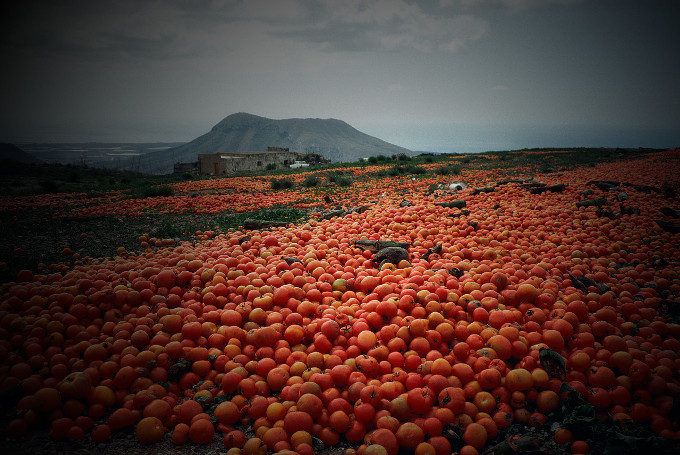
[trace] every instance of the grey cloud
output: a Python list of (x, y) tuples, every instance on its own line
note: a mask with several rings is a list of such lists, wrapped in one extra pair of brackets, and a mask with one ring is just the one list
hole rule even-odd
[(246, 45), (254, 49), (267, 45), (267, 41), (284, 38), (296, 42), (312, 44), (320, 51), (343, 51), (348, 52), (414, 50), (428, 52), (439, 50), (455, 51), (483, 35), (487, 27), (486, 21), (470, 16), (449, 16), (400, 0), (278, 0), (230, 0), (198, 1), (178, 0), (151, 2), (123, 1), (73, 1), (61, 3), (35, 1), (14, 8), (6, 19), (8, 27), (3, 27), (1, 51), (22, 56), (49, 55), (59, 57), (87, 58), (96, 61), (111, 59), (164, 60), (182, 58), (220, 57), (225, 55), (239, 36), (230, 32), (230, 26), (255, 25), (254, 30), (262, 30), (259, 35), (251, 35)]
[(563, 5), (567, 6), (581, 3), (585, 0), (439, 0), (439, 5), (446, 8), (455, 7), (472, 8), (484, 6), (499, 6), (508, 8), (514, 10), (522, 10), (544, 6), (552, 4)]
[[(359, 0), (342, 2), (343, 7), (337, 8), (338, 2), (318, 1), (304, 2), (306, 14), (305, 19), (288, 27), (272, 30), (272, 35), (285, 37), (318, 44), (326, 51), (383, 51), (414, 50), (428, 52), (439, 50), (455, 51), (464, 46), (470, 41), (482, 38), (488, 27), (488, 22), (470, 15), (446, 16), (434, 11), (421, 9), (418, 5), (399, 0)], [(455, 41), (457, 46), (450, 46)]]
[[(218, 15), (205, 8), (208, 2), (193, 2), (81, 1), (60, 2), (32, 1), (14, 7), (6, 18), (7, 23), (2, 32), (2, 48), (13, 55), (34, 57), (38, 55), (83, 58), (99, 61), (115, 58), (147, 59), (160, 60), (201, 54), (201, 46), (189, 38), (196, 30), (208, 33), (231, 19), (225, 14)], [(197, 9), (202, 4), (204, 9)]]

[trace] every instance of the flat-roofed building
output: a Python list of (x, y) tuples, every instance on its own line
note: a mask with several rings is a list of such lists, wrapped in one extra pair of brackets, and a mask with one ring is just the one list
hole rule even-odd
[(235, 152), (208, 154), (198, 154), (198, 164), (200, 175), (212, 175), (216, 176), (229, 175), (235, 175), (240, 172), (273, 169), (287, 168), (295, 162), (296, 154), (292, 152), (287, 148), (275, 147), (268, 147), (267, 151)]

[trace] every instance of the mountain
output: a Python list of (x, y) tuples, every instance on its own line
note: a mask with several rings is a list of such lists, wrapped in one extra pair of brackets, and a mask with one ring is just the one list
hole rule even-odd
[(179, 162), (196, 162), (198, 154), (257, 151), (267, 150), (269, 146), (289, 148), (292, 153), (318, 153), (334, 162), (345, 162), (356, 161), (365, 157), (381, 155), (389, 156), (397, 154), (415, 155), (412, 151), (386, 142), (357, 130), (345, 122), (334, 119), (291, 119), (275, 120), (245, 113), (237, 113), (224, 118), (207, 133), (186, 144), (171, 149), (146, 154), (135, 161), (141, 172), (166, 173), (172, 172), (173, 164)]
[(7, 160), (14, 161), (22, 163), (31, 164), (38, 164), (43, 161), (30, 154), (25, 152), (14, 144), (6, 143), (0, 143), (0, 160)]

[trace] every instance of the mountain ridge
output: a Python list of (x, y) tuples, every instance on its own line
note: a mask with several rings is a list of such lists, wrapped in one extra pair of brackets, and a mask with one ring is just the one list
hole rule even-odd
[(172, 172), (172, 166), (178, 162), (196, 162), (198, 154), (263, 151), (271, 146), (278, 147), (287, 147), (293, 152), (302, 154), (309, 153), (317, 153), (335, 162), (351, 162), (366, 157), (381, 155), (391, 156), (400, 154), (415, 155), (412, 151), (361, 132), (344, 121), (336, 119), (302, 118), (295, 118), (276, 120), (243, 112), (239, 112), (226, 117), (212, 127), (210, 131), (183, 145), (167, 150), (146, 154), (135, 165), (144, 167), (153, 166), (150, 170), (154, 173), (163, 173)]

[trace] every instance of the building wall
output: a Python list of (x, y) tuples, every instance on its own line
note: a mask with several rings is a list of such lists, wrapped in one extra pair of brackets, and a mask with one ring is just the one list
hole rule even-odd
[(198, 154), (199, 166), (199, 172), (203, 175), (232, 175), (247, 171), (252, 171), (265, 170), (268, 164), (275, 164), (278, 169), (287, 167), (295, 161), (296, 154), (285, 151), (268, 151), (264, 152), (232, 153), (210, 154)]

